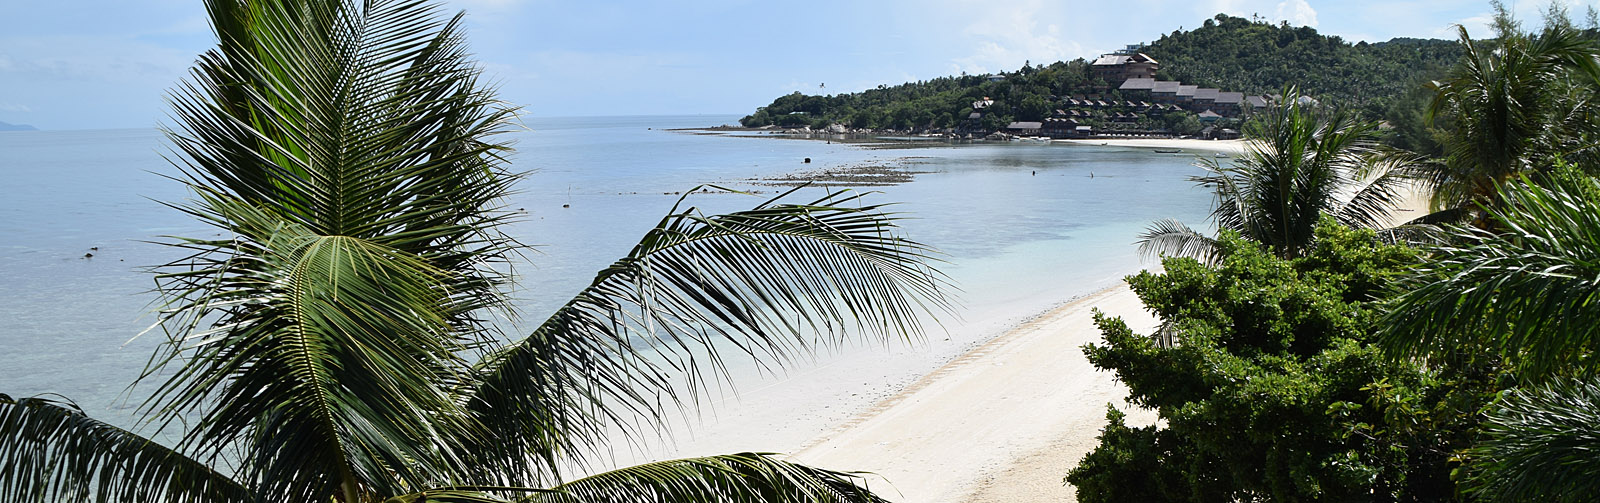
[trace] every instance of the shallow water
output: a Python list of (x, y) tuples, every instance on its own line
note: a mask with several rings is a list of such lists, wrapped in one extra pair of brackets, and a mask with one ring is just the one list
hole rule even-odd
[[(994, 333), (997, 322), (1031, 315), (1070, 297), (1108, 286), (1141, 266), (1131, 242), (1155, 218), (1176, 217), (1200, 225), (1211, 199), (1184, 178), (1196, 172), (1191, 158), (1156, 154), (1144, 149), (1036, 144), (929, 145), (883, 150), (853, 145), (674, 132), (663, 129), (732, 123), (733, 116), (530, 118), (528, 131), (515, 133), (514, 169), (531, 171), (507, 204), (527, 214), (508, 231), (520, 241), (538, 247), (518, 270), (517, 304), (530, 327), (587, 284), (595, 272), (622, 254), (681, 197), (675, 194), (705, 183), (767, 192), (762, 196), (720, 194), (688, 196), (687, 202), (713, 212), (751, 207), (779, 188), (751, 184), (750, 179), (843, 165), (889, 163), (909, 156), (918, 175), (912, 183), (878, 188), (868, 201), (901, 203), (894, 208), (907, 214), (905, 234), (947, 252), (945, 270), (962, 289), (960, 319), (945, 320), (951, 345), (971, 344)], [(187, 195), (179, 183), (165, 178), (177, 172), (162, 157), (165, 139), (154, 129), (0, 133), (0, 317), (10, 323), (0, 334), (0, 393), (22, 396), (50, 392), (72, 397), (94, 415), (127, 426), (132, 408), (118, 396), (142, 397), (139, 390), (123, 394), (161, 338), (158, 333), (124, 344), (149, 323), (151, 276), (138, 268), (178, 258), (173, 250), (143, 242), (164, 235), (196, 236), (211, 231), (155, 201), (180, 201)], [(807, 188), (795, 200), (821, 196), (823, 189)]]

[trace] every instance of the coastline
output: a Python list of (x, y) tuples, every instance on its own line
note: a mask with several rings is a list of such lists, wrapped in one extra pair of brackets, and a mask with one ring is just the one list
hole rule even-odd
[(1108, 372), (1101, 372), (1088, 363), (1079, 346), (1099, 340), (1100, 333), (1093, 323), (1094, 309), (1124, 319), (1135, 331), (1148, 332), (1157, 324), (1126, 284), (1119, 284), (1061, 305), (1020, 324), (953, 360), (812, 441), (790, 459), (831, 469), (870, 471), (869, 486), (895, 501), (922, 502), (1000, 501), (1058, 501), (1073, 497), (1072, 489), (1061, 482), (1067, 471), (1096, 444), (1095, 437), (1103, 426), (1108, 403), (1127, 413), (1130, 425), (1151, 425), (1155, 413), (1125, 404), (1126, 389)]
[(1188, 151), (1196, 151), (1212, 153), (1222, 153), (1235, 156), (1243, 152), (1245, 143), (1241, 140), (1164, 139), (1061, 139), (1053, 140), (1052, 143), (1072, 145), (1084, 145), (1141, 148), (1178, 149)]

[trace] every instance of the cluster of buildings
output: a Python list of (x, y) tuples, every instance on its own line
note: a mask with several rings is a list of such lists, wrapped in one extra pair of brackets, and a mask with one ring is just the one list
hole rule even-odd
[(1240, 92), (1231, 92), (1210, 88), (1203, 88), (1193, 85), (1184, 85), (1178, 81), (1163, 81), (1152, 78), (1130, 78), (1120, 83), (1118, 89), (1123, 97), (1150, 101), (1157, 104), (1170, 105), (1198, 113), (1209, 111), (1224, 117), (1238, 117), (1247, 107), (1251, 109), (1266, 107), (1266, 101), (1263, 96), (1246, 96)]
[(1092, 74), (1118, 89), (1122, 97), (1126, 99), (1149, 101), (1161, 105), (1173, 105), (1197, 113), (1211, 112), (1224, 117), (1237, 117), (1247, 108), (1261, 108), (1267, 105), (1263, 96), (1246, 96), (1242, 93), (1182, 84), (1178, 81), (1164, 81), (1155, 79), (1155, 75), (1160, 66), (1157, 61), (1145, 54), (1136, 52), (1139, 46), (1130, 46), (1123, 51), (1098, 58), (1091, 65)]
[[(1249, 111), (1266, 107), (1269, 101), (1261, 96), (1247, 96), (1242, 93), (1182, 84), (1178, 81), (1157, 80), (1156, 74), (1161, 64), (1141, 51), (1142, 45), (1130, 45), (1124, 50), (1101, 56), (1090, 64), (1091, 75), (1109, 84), (1098, 94), (1053, 98), (1061, 108), (1054, 110), (1052, 116), (1041, 121), (1020, 121), (1009, 124), (1004, 132), (1023, 136), (1042, 135), (1056, 137), (1077, 137), (1107, 133), (1094, 131), (1085, 121), (1113, 126), (1116, 136), (1163, 136), (1172, 134), (1165, 130), (1141, 131), (1133, 124), (1146, 117), (1159, 117), (1168, 113), (1184, 111), (1195, 114), (1205, 127), (1202, 136), (1209, 138), (1237, 138), (1238, 132), (1217, 126), (1222, 119), (1239, 117)], [(994, 102), (986, 97), (973, 103), (968, 123), (975, 124)], [(1112, 89), (1118, 90), (1116, 94), (1108, 93)]]

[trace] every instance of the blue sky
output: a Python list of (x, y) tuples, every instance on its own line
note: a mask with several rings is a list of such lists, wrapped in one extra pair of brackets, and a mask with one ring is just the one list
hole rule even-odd
[[(965, 72), (982, 73), (1016, 69), (1024, 64), (1088, 57), (1179, 29), (1191, 29), (1218, 12), (1287, 21), (1353, 40), (1381, 41), (1396, 37), (1454, 38), (1449, 26), (1457, 22), (1482, 35), (1490, 10), (1487, 0), (1255, 0), (983, 1), (959, 0), (774, 2), (769, 0), (617, 1), (449, 0), (448, 8), (468, 11), (469, 40), (489, 76), (501, 86), (502, 97), (539, 116), (666, 114), (744, 114), (789, 91), (839, 93)], [(194, 57), (214, 44), (199, 0), (0, 0), (0, 121), (31, 124), (46, 129), (150, 127), (166, 121), (166, 91), (183, 78)], [(1536, 24), (1545, 1), (1509, 2), (1520, 18)], [(1599, 0), (1564, 0), (1577, 20)]]

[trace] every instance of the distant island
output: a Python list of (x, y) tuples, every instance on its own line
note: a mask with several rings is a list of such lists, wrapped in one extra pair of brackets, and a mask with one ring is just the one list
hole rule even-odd
[(38, 130), (36, 127), (25, 124), (11, 124), (6, 122), (0, 121), (0, 131), (34, 131)]
[(883, 130), (975, 136), (993, 133), (1063, 137), (1086, 133), (1128, 136), (1197, 136), (1213, 125), (1209, 134), (1220, 135), (1252, 108), (1290, 84), (1316, 99), (1359, 110), (1363, 115), (1388, 122), (1400, 136), (1426, 137), (1420, 118), (1427, 99), (1421, 84), (1441, 77), (1462, 53), (1455, 41), (1404, 38), (1378, 43), (1348, 43), (1339, 37), (1319, 34), (1315, 29), (1218, 14), (1191, 31), (1176, 30), (1149, 44), (1136, 44), (1098, 58), (1034, 65), (1027, 63), (1014, 72), (951, 76), (837, 95), (806, 95), (798, 92), (782, 96), (740, 120), (744, 127), (775, 127), (818, 130)]

